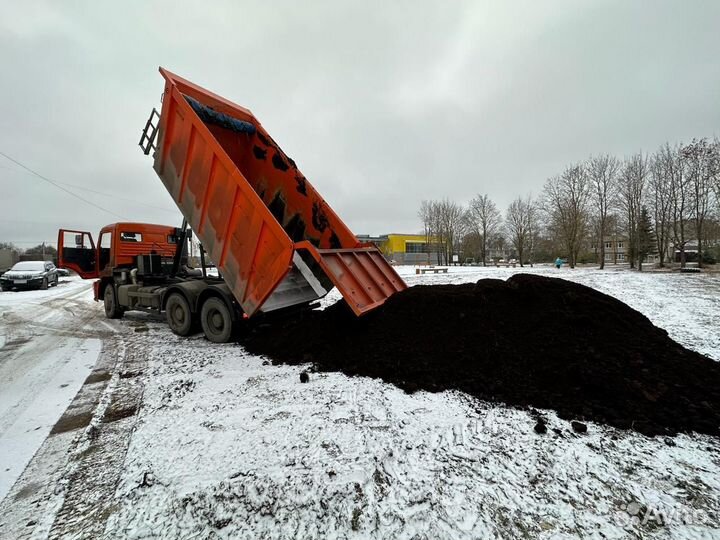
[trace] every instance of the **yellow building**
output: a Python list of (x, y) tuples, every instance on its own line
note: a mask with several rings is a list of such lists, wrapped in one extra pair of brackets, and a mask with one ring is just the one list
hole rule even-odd
[(362, 235), (358, 235), (359, 241), (375, 243), (378, 247), (388, 259), (396, 264), (438, 264), (438, 258), (436, 245), (431, 238), (429, 243), (425, 234), (408, 234), (390, 233), (378, 236)]

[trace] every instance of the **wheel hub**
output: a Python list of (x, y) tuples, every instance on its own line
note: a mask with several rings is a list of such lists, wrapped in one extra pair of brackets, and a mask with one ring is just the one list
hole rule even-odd
[(213, 311), (209, 318), (209, 321), (213, 330), (217, 331), (221, 331), (224, 325), (222, 315), (217, 311)]

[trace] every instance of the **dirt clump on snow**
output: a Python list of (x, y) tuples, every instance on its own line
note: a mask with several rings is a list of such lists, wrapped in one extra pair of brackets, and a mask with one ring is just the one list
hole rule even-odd
[(640, 313), (620, 301), (588, 287), (560, 279), (518, 274), (505, 281), (487, 278), (471, 284), (415, 286), (390, 298), (382, 307), (357, 319), (342, 300), (323, 311), (309, 311), (301, 317), (258, 327), (242, 340), (251, 353), (266, 355), (276, 363), (298, 364), (312, 362), (319, 371), (341, 371), (352, 376), (379, 377), (409, 392), (456, 389), (480, 398), (522, 408), (531, 407), (554, 409), (562, 419), (602, 422), (623, 429), (633, 429), (650, 436), (692, 431), (720, 435), (720, 363), (682, 347)]

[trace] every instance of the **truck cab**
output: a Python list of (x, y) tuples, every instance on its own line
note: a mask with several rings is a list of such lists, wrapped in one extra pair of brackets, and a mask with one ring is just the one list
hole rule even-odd
[(203, 265), (203, 271), (188, 267), (185, 252), (189, 230), (165, 225), (123, 222), (102, 227), (96, 242), (90, 232), (62, 228), (58, 234), (58, 256), (60, 265), (74, 271), (84, 279), (95, 279), (93, 286), (95, 301), (103, 300), (106, 316), (112, 319), (122, 317), (126, 311), (135, 310), (165, 313), (168, 324), (175, 334), (186, 336), (192, 334), (200, 325), (210, 341), (219, 342), (229, 341), (236, 323), (243, 318), (242, 311), (221, 277), (208, 276)]
[(171, 258), (175, 255), (178, 237), (177, 228), (171, 226), (140, 223), (114, 223), (101, 228), (96, 245), (91, 232), (60, 229), (58, 240), (58, 255), (61, 266), (74, 271), (84, 279), (98, 279), (95, 285), (95, 300), (99, 299), (98, 291), (100, 283), (114, 276), (116, 272), (130, 271), (137, 266), (138, 256), (156, 254), (163, 258)]

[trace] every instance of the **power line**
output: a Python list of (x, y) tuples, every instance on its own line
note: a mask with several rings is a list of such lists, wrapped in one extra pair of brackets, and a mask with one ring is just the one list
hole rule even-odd
[[(139, 201), (118, 196), (117, 195), (96, 190), (88, 187), (61, 181), (54, 179), (55, 183), (96, 194), (102, 196), (131, 203), (166, 212), (176, 214), (177, 210), (152, 205)], [(28, 171), (19, 171), (17, 168), (1, 167), (3, 169), (23, 173)]]
[(94, 207), (121, 219), (126, 220), (127, 218), (88, 200), (81, 196), (69, 190), (52, 180), (35, 171), (8, 155), (0, 151), (0, 155), (41, 179), (49, 183), (55, 187), (80, 200)]
[[(157, 210), (176, 214), (177, 210), (152, 205), (139, 201), (118, 196), (114, 194), (107, 193), (89, 188), (88, 187), (61, 181), (54, 179), (53, 182), (66, 186), (82, 190), (99, 195), (136, 204)], [(17, 172), (28, 172), (27, 170), (21, 171), (15, 168), (0, 166), (1, 169)]]
[(74, 184), (63, 182), (55, 181), (60, 184), (61, 184), (92, 193), (99, 195), (140, 205), (157, 210), (177, 214), (178, 211), (152, 205), (138, 201), (126, 198), (120, 197), (116, 195), (102, 192), (85, 187)]

